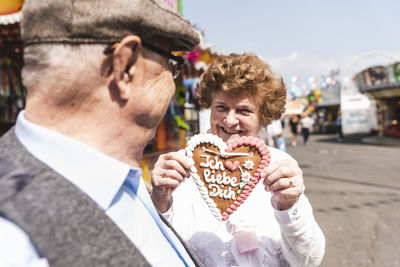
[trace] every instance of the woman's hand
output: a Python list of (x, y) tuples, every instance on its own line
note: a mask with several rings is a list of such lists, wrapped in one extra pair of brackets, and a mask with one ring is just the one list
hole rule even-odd
[(181, 153), (177, 152), (168, 152), (170, 153), (163, 154), (159, 157), (154, 166), (152, 173), (152, 179), (151, 179), (153, 190), (151, 196), (153, 202), (158, 211), (162, 213), (166, 212), (172, 204), (172, 193), (180, 184), (185, 178), (189, 177), (189, 170), (193, 165), (193, 160), (185, 156)]
[(286, 160), (281, 160), (274, 162), (270, 164), (263, 170), (261, 174), (261, 178), (265, 178), (263, 182), (266, 190), (272, 192), (273, 196), (278, 200), (278, 210), (285, 210), (291, 208), (298, 200), (303, 191), (304, 180), (303, 179), (303, 173), (298, 164), (296, 160), (292, 159), (288, 159)]

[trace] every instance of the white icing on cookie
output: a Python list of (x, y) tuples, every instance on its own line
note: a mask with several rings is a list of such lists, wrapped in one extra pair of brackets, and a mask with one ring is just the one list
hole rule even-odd
[(244, 168), (250, 170), (252, 170), (254, 166), (254, 162), (253, 161), (249, 159), (250, 160), (246, 160), (243, 165)]
[[(220, 149), (219, 153), (225, 153), (225, 150), (227, 147), (226, 143), (219, 137), (211, 134), (198, 134), (189, 139), (186, 149), (187, 155), (193, 156), (193, 152), (195, 148), (203, 143), (209, 143), (214, 145)], [(190, 170), (190, 173), (202, 197), (208, 206), (212, 213), (218, 220), (222, 221), (222, 217), (221, 213), (213, 199), (209, 195), (208, 189), (206, 188), (204, 183), (201, 181), (200, 177), (197, 172), (197, 171), (194, 165)], [(212, 167), (220, 168), (224, 168), (222, 162), (221, 164), (217, 163)]]

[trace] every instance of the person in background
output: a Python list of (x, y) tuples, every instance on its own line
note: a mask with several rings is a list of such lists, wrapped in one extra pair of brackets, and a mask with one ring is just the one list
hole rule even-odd
[(282, 128), (282, 124), (280, 120), (275, 120), (268, 124), (267, 127), (267, 134), (269, 138), (268, 143), (269, 147), (270, 146), (276, 147), (276, 140), (281, 136), (283, 131)]
[(185, 61), (171, 52), (190, 50), (199, 43), (199, 34), (179, 13), (163, 0), (99, 0), (93, 1), (25, 0), (23, 7), (22, 36), (25, 45), (24, 56), (23, 80), (28, 92), (26, 107), (18, 116), (15, 127), (0, 138), (0, 266), (194, 266), (196, 262), (175, 233), (157, 213), (141, 177), (142, 171), (139, 166), (144, 147), (154, 137), (157, 126), (162, 119), (175, 92), (174, 80)]
[[(203, 266), (316, 266), (321, 263), (325, 249), (325, 241), (324, 236), (313, 215), (312, 208), (304, 192), (304, 183), (303, 174), (297, 163), (289, 154), (270, 146), (271, 162), (261, 173), (262, 178), (244, 203), (225, 221), (219, 222), (210, 211), (197, 188), (193, 178), (186, 179), (193, 164), (193, 160), (185, 156), (183, 151), (168, 153), (160, 156), (155, 165), (152, 174), (153, 191), (151, 197), (156, 207), (168, 219), (196, 253)], [(274, 120), (279, 120), (284, 109), (286, 97), (286, 88), (281, 77), (273, 73), (268, 65), (254, 54), (246, 53), (219, 57), (208, 68), (202, 76), (200, 86), (197, 91), (199, 102), (202, 107), (211, 109), (210, 123), (211, 127), (210, 132), (226, 142), (244, 136), (259, 136), (260, 129)]]
[(281, 150), (286, 152), (286, 142), (282, 135), (278, 135), (276, 138), (275, 143), (277, 149)]
[(299, 119), (298, 115), (294, 115), (289, 118), (289, 122), (291, 133), (292, 146), (297, 146), (297, 139), (298, 127)]
[(337, 114), (336, 124), (337, 130), (337, 137), (339, 142), (342, 142), (344, 137), (343, 135), (342, 128), (342, 119), (341, 110), (339, 110)]
[(286, 115), (285, 115), (281, 117), (280, 122), (281, 120), (282, 129), (285, 129), (286, 125), (286, 118), (287, 120)]
[(269, 146), (271, 146), (275, 147), (280, 150), (285, 151), (286, 151), (286, 142), (282, 135), (283, 135), (283, 126), (282, 119), (278, 120), (275, 120), (268, 124), (267, 129), (268, 135), (271, 136), (272, 142), (268, 143)]
[(314, 123), (313, 119), (311, 118), (307, 112), (304, 112), (300, 121), (301, 128), (301, 132), (303, 139), (303, 144), (306, 145), (309, 138), (310, 132), (312, 132), (312, 127)]

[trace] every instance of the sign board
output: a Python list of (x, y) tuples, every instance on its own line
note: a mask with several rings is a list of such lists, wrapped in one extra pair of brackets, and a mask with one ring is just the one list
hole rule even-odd
[(295, 101), (288, 101), (286, 102), (286, 106), (285, 113), (283, 114), (289, 115), (293, 115), (298, 114), (298, 115), (302, 113), (304, 109), (304, 105), (299, 101), (293, 100)]
[(359, 94), (355, 95), (347, 96), (342, 96), (341, 102), (342, 122), (342, 130), (344, 134), (369, 133), (373, 130), (377, 128), (377, 122), (376, 113), (375, 102), (370, 100), (367, 96)]
[(388, 88), (388, 89), (370, 90), (365, 92), (371, 95), (373, 97), (379, 99), (383, 98), (387, 98), (400, 97), (400, 88)]
[(400, 81), (400, 62), (399, 62), (392, 64), (387, 67), (388, 71), (387, 70), (388, 75), (389, 83), (399, 83)]
[(369, 114), (368, 110), (343, 110), (342, 113), (342, 130), (344, 134), (366, 133), (370, 132)]

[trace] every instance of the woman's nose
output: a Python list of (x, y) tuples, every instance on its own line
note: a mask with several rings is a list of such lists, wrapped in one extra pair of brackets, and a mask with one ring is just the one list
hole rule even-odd
[(234, 110), (230, 110), (230, 111), (226, 113), (225, 120), (226, 125), (229, 126), (233, 126), (237, 124), (238, 123), (238, 119), (236, 115), (237, 115), (235, 111)]

